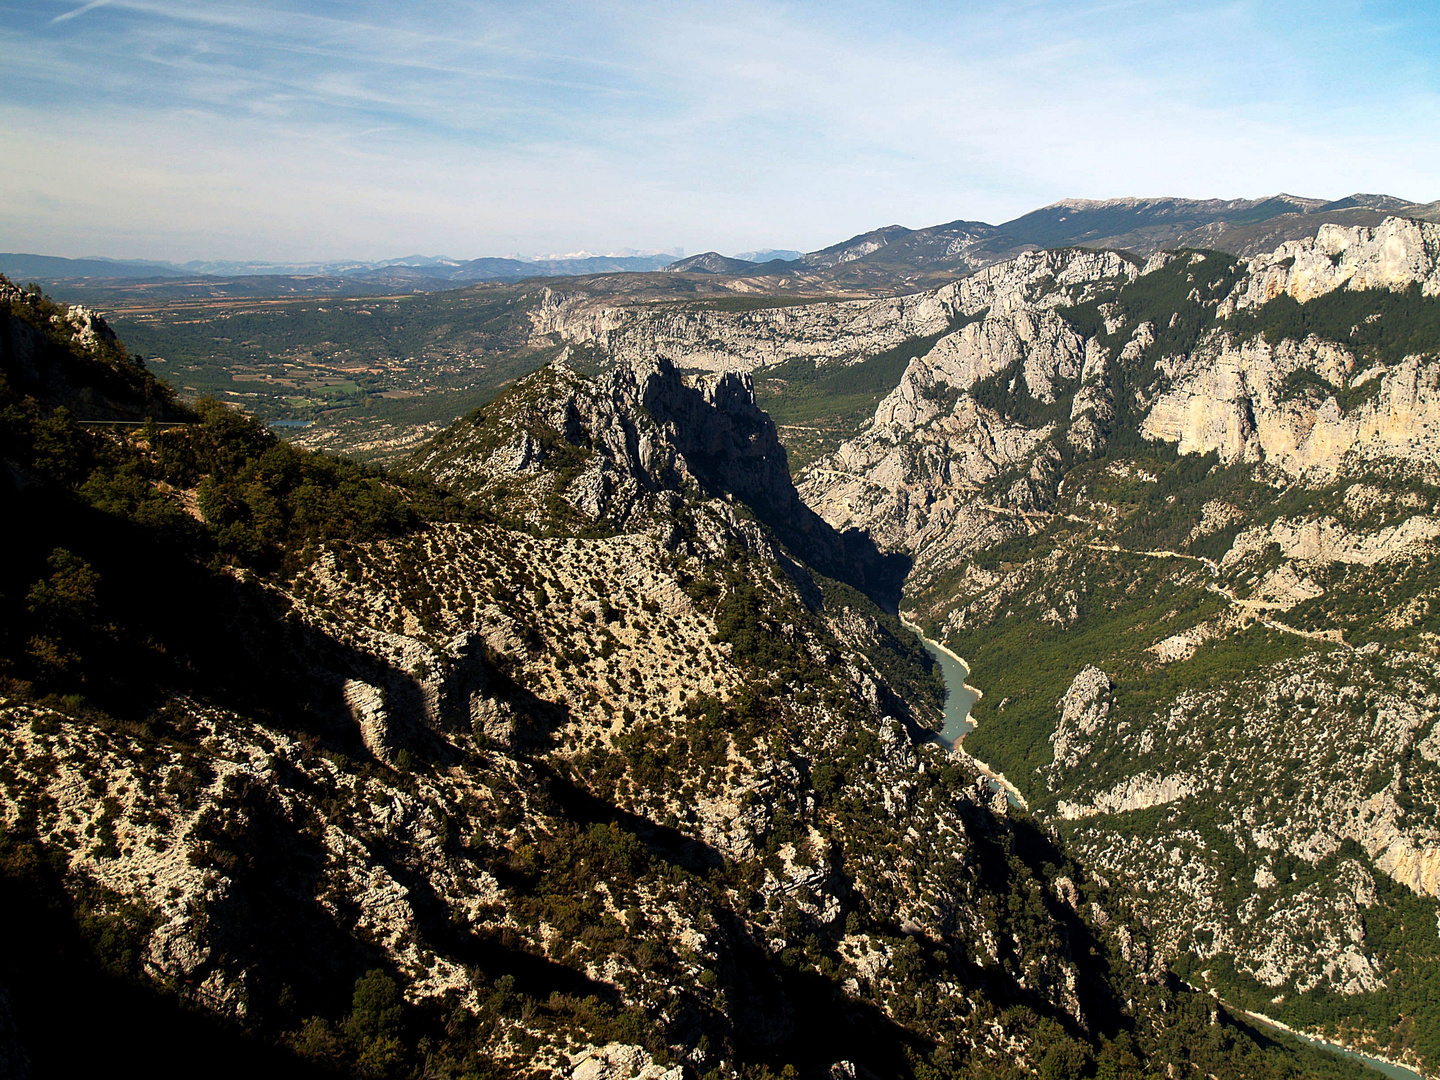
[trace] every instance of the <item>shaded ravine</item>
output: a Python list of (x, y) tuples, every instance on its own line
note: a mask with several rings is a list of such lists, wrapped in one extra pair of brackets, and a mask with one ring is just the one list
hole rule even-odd
[(935, 737), (938, 742), (970, 761), (978, 771), (990, 781), (993, 790), (1003, 790), (1011, 804), (1028, 809), (1028, 804), (1021, 792), (1001, 773), (993, 769), (986, 763), (969, 755), (963, 746), (963, 739), (975, 726), (970, 714), (972, 706), (984, 693), (966, 682), (971, 672), (965, 660), (941, 644), (928, 639), (917, 624), (901, 613), (900, 618), (903, 625), (914, 633), (939, 664), (947, 691), (944, 709), (944, 724)]

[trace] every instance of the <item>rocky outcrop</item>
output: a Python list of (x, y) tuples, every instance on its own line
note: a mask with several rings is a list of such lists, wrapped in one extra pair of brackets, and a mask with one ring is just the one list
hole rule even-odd
[(1382, 849), (1376, 857), (1376, 865), (1395, 880), (1418, 894), (1440, 897), (1440, 845), (1417, 848), (1411, 839), (1397, 837)]
[(555, 334), (563, 342), (601, 346), (610, 356), (624, 363), (655, 363), (664, 359), (691, 369), (718, 371), (746, 371), (796, 358), (809, 358), (821, 363), (854, 361), (898, 346), (913, 338), (931, 336), (947, 329), (957, 316), (956, 296), (944, 290), (890, 299), (808, 303), (743, 312), (709, 309), (703, 306), (650, 308), (605, 306), (586, 294), (567, 294), (547, 289), (532, 316), (535, 337), (540, 340)]
[(559, 361), (486, 409), (484, 415), (457, 425), (412, 456), (413, 467), (463, 491), (503, 491), (510, 508), (541, 527), (554, 523), (559, 506), (593, 527), (633, 529), (665, 520), (673, 529), (681, 497), (711, 496), (740, 505), (771, 529), (779, 540), (816, 569), (856, 586), (891, 608), (906, 568), (902, 561), (882, 555), (866, 536), (835, 529), (802, 503), (790, 475), (785, 450), (768, 415), (756, 405), (751, 377), (737, 372), (716, 373), (686, 381), (669, 361), (613, 364), (591, 380)]
[(179, 419), (185, 412), (176, 405), (173, 391), (158, 382), (120, 344), (105, 320), (91, 309), (78, 305), (55, 305), (40, 294), (19, 289), (0, 276), (0, 369), (13, 391), (46, 402), (48, 410), (63, 406), (74, 418), (89, 420), (139, 420), (149, 416), (161, 420)]
[(1186, 775), (1161, 776), (1153, 773), (1129, 778), (1114, 788), (1097, 796), (1091, 804), (1084, 805), (1062, 800), (1056, 806), (1063, 819), (1074, 820), (1098, 814), (1115, 814), (1147, 809), (1181, 800), (1197, 792), (1199, 787), (1194, 777)]
[[(1103, 288), (1130, 282), (1175, 265), (1171, 256), (1156, 256), (1141, 267), (1112, 255), (1050, 252), (1028, 254), (937, 291), (959, 313), (987, 312), (985, 318), (939, 338), (929, 352), (912, 362), (896, 389), (881, 402), (868, 429), (808, 470), (801, 483), (802, 496), (831, 522), (867, 529), (884, 543), (918, 554), (937, 541), (930, 526), (931, 511), (1011, 470), (1045, 485), (1042, 447), (1056, 429), (1034, 420), (1019, 425), (994, 415), (970, 420), (974, 388), (984, 379), (1004, 378), (1010, 393), (1021, 387), (1040, 405), (1055, 401), (1060, 386), (1069, 397), (1064, 442), (1081, 453), (1097, 453), (1116, 412), (1116, 378), (1156, 347), (1158, 331), (1152, 320), (1134, 324), (1119, 349), (1082, 337), (1052, 311)], [(1156, 357), (1153, 387), (1131, 387), (1143, 437), (1176, 444), (1182, 454), (1217, 452), (1224, 462), (1262, 462), (1288, 476), (1318, 482), (1376, 465), (1400, 464), (1430, 476), (1440, 468), (1440, 368), (1416, 355), (1389, 367), (1363, 365), (1348, 347), (1316, 338), (1271, 343), (1261, 336), (1238, 339), (1220, 322), (1187, 351)], [(1264, 296), (1274, 281), (1309, 298), (1325, 288), (1432, 287), (1436, 226), (1395, 219), (1376, 229), (1335, 229), (1242, 267), (1234, 291), (1195, 299), (1219, 320), (1244, 297)], [(1019, 486), (1019, 509), (1026, 510), (1027, 485)]]
[(684, 1068), (678, 1064), (667, 1068), (655, 1063), (650, 1055), (641, 1046), (618, 1043), (610, 1043), (600, 1047), (591, 1047), (571, 1057), (570, 1080), (683, 1080)]
[(1255, 526), (1241, 531), (1221, 561), (1222, 571), (1276, 544), (1284, 558), (1317, 567), (1336, 563), (1371, 567), (1381, 562), (1427, 556), (1435, 550), (1434, 541), (1440, 537), (1440, 518), (1418, 514), (1405, 517), (1402, 522), (1369, 530), (1357, 530), (1331, 517), (1295, 519), (1278, 518), (1267, 526)]
[(995, 536), (995, 524), (975, 507), (980, 489), (1006, 473), (1016, 473), (1009, 494), (1022, 511), (1033, 506), (1033, 481), (1045, 484), (1055, 451), (1046, 447), (1054, 425), (1031, 426), (1011, 421), (975, 401), (970, 392), (983, 380), (1000, 380), (1008, 393), (1018, 388), (1043, 405), (1056, 403), (1061, 386), (1083, 385), (1070, 412), (1092, 423), (1109, 415), (1108, 393), (1101, 387), (1105, 361), (1052, 309), (1092, 294), (1099, 287), (1134, 280), (1141, 268), (1113, 253), (1045, 252), (1029, 254), (947, 287), (959, 297), (958, 309), (984, 317), (938, 339), (930, 351), (910, 363), (896, 388), (881, 401), (867, 430), (806, 470), (800, 484), (801, 496), (835, 527), (866, 530), (883, 548), (910, 553), (922, 574), (963, 550), (982, 531)]
[(1251, 259), (1246, 277), (1229, 299), (1235, 309), (1253, 308), (1285, 294), (1302, 303), (1337, 289), (1403, 289), (1417, 284), (1424, 296), (1440, 295), (1440, 224), (1391, 217), (1376, 227), (1347, 227), (1331, 224), (1321, 225), (1313, 238), (1287, 242), (1271, 253)]
[[(463, 490), (476, 491), (527, 476), (543, 490), (531, 494), (537, 503), (553, 495), (590, 522), (623, 526), (670, 510), (674, 496), (702, 484), (712, 491), (734, 495), (777, 514), (795, 514), (798, 504), (775, 426), (755, 404), (753, 388), (745, 375), (721, 374), (687, 384), (668, 361), (614, 365), (591, 381), (560, 361), (528, 382), (523, 391), (507, 394), (478, 417), (454, 427), (411, 456), (412, 467)], [(558, 477), (554, 466), (561, 460), (567, 468)]]
[[(1375, 367), (1353, 375), (1357, 362), (1353, 354), (1338, 345), (1310, 338), (1302, 342), (1283, 341), (1273, 346), (1258, 337), (1238, 344), (1222, 333), (1186, 358), (1176, 358), (1164, 368), (1170, 386), (1152, 404), (1140, 428), (1147, 437), (1177, 444), (1182, 453), (1217, 452), (1224, 461), (1264, 462), (1292, 477), (1321, 481), (1370, 465), (1398, 461), (1430, 475), (1440, 464), (1440, 368), (1415, 355), (1390, 368)], [(1332, 391), (1318, 396), (1286, 396), (1286, 378), (1297, 372), (1314, 372)], [(1352, 392), (1368, 385), (1374, 388), (1360, 403), (1342, 409), (1338, 395), (1348, 387)]]
[(1053, 770), (1058, 771), (1075, 766), (1090, 750), (1089, 739), (1098, 732), (1102, 723), (1110, 713), (1112, 682), (1108, 675), (1096, 666), (1090, 664), (1077, 674), (1066, 692), (1056, 706), (1061, 715), (1051, 739), (1053, 751)]
[(980, 381), (1018, 366), (1016, 377), (1022, 378), (1031, 396), (1046, 404), (1055, 402), (1055, 382), (1077, 378), (1085, 357), (1085, 343), (1062, 319), (1050, 312), (1021, 308), (1009, 313), (999, 312), (943, 338), (911, 370), (923, 365), (933, 383), (964, 392)]

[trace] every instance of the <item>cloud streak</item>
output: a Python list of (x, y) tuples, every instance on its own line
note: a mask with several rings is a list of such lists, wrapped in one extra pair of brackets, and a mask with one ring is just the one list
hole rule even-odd
[(92, 1), (79, 7), (56, 16), (50, 20), (51, 25), (69, 21), (112, 2), (112, 0), (90, 0)]

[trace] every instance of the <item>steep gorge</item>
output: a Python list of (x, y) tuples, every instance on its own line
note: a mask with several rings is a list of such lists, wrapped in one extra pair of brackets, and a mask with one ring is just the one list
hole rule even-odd
[(1440, 376), (1440, 230), (1395, 218), (1375, 228), (1332, 228), (1250, 260), (1182, 251), (1014, 294), (916, 359), (861, 433), (801, 475), (801, 495), (836, 527), (864, 529), (882, 547), (915, 559), (904, 597), (931, 635), (967, 657), (986, 691), (968, 747), (1003, 771), (1092, 863), (1138, 890), (1168, 956), (1193, 980), (1263, 1013), (1434, 1067), (1440, 920), (1434, 869), (1440, 856), (1440, 777), (1431, 746), (1437, 734), (1437, 512), (1440, 508), (1436, 381)]
[[(1440, 777), (1435, 554), (1440, 505), (1435, 419), (1437, 228), (1397, 219), (1374, 228), (1332, 229), (1248, 261), (1212, 253), (1033, 252), (919, 296), (735, 312), (583, 312), (552, 296), (535, 329), (568, 338), (572, 352), (456, 424), (387, 475), (293, 450), (221, 407), (179, 407), (95, 320), (6, 286), (6, 433), (7, 501), (34, 528), (6, 570), (3, 804), (8, 881), (48, 864), (84, 932), (111, 934), (106, 973), (189, 1001), (300, 1068), (605, 1076), (802, 1075), (1121, 1075), (1345, 1073), (1347, 1066), (1268, 1044), (1173, 975), (1298, 1026), (1428, 1066), (1435, 1058)], [(757, 404), (750, 370), (798, 361), (837, 371), (907, 347), (915, 354), (860, 432), (793, 481), (779, 431)], [(1021, 786), (1035, 818), (998, 800), (972, 765), (932, 742), (939, 700), (934, 666), (894, 616), (895, 601), (974, 665), (985, 692), (968, 745)], [(157, 414), (175, 427), (81, 428), (75, 414), (97, 421)]]
[[(248, 1069), (253, 1053), (300, 1073), (334, 1069), (369, 1075), (918, 1076), (1147, 1071), (1164, 1076), (1193, 1066), (1216, 1075), (1354, 1074), (1321, 1055), (1273, 1043), (1173, 981), (1132, 898), (1070, 858), (1049, 832), (996, 798), (927, 735), (938, 720), (939, 686), (927, 656), (892, 615), (865, 595), (884, 595), (888, 562), (805, 513), (772, 426), (736, 375), (688, 386), (663, 359), (588, 372), (560, 363), (523, 381), (390, 474), (286, 447), (273, 434), (213, 402), (176, 405), (118, 343), (105, 352), (35, 292), (5, 286), (8, 334), (28, 335), (35, 368), (55, 377), (21, 385), (6, 354), (5, 502), (28, 525), (0, 579), (3, 678), (0, 838), (6, 912), (34, 913), (28, 896), (63, 930), (67, 972), (111, 991), (184, 1002), (214, 1020), (243, 1054), (213, 1062), (215, 1071)], [(17, 1023), (6, 1059), (74, 1069), (85, 1044), (65, 1038), (69, 1016), (45, 978), (61, 938), (41, 936), (0, 973)], [(96, 378), (132, 386), (128, 400), (169, 409), (167, 425), (120, 426), (112, 403), (80, 392)], [(77, 391), (87, 427), (48, 388)], [(174, 1021), (148, 1015), (157, 1039), (174, 1037)]]

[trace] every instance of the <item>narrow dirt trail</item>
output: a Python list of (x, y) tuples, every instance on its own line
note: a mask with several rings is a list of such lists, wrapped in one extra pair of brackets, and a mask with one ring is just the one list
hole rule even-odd
[[(1280, 603), (1237, 597), (1231, 588), (1216, 580), (1207, 585), (1208, 590), (1222, 597), (1235, 608), (1269, 628), (1308, 640), (1340, 645), (1348, 649), (1354, 647), (1345, 642), (1341, 629), (1310, 631), (1288, 625), (1270, 616), (1268, 612), (1289, 610), (1287, 606)], [(1085, 545), (1088, 549), (1148, 557), (1193, 561), (1203, 565), (1218, 579), (1220, 568), (1216, 561), (1205, 557), (1163, 549), (1151, 550), (1126, 549), (1118, 545), (1105, 545), (1092, 542)]]

